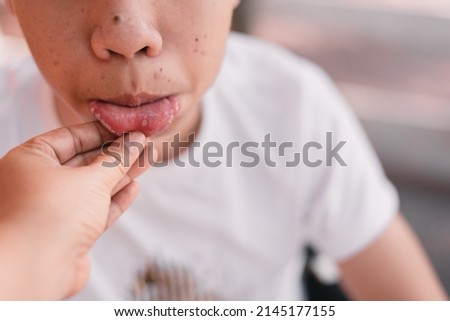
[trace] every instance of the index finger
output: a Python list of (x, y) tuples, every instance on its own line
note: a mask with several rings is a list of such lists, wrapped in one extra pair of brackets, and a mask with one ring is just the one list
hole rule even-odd
[(107, 130), (98, 122), (90, 122), (90, 123), (60, 128), (33, 138), (30, 142), (34, 144), (41, 144), (44, 149), (51, 153), (63, 164), (79, 154), (91, 151), (100, 147), (106, 142), (117, 138)]

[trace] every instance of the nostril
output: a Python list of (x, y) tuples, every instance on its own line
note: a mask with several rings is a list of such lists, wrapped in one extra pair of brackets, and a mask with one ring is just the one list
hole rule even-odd
[(158, 30), (151, 24), (146, 24), (139, 20), (135, 21), (132, 19), (126, 19), (122, 16), (116, 15), (103, 24), (98, 25), (93, 31), (91, 39), (91, 46), (95, 55), (101, 59), (108, 59), (114, 57), (121, 56), (127, 59), (132, 59), (135, 54), (144, 55), (151, 57), (157, 56), (162, 48), (162, 37)]
[(107, 55), (108, 57), (121, 56), (125, 56), (127, 59), (128, 58), (132, 58), (132, 56), (135, 54), (141, 54), (148, 55), (151, 50), (149, 46), (144, 46), (146, 47), (143, 47), (135, 53), (132, 55), (128, 56), (123, 55), (125, 54), (122, 54), (110, 49), (106, 49)]
[(146, 54), (149, 49), (149, 46), (146, 46), (144, 47), (137, 52), (142, 53)]

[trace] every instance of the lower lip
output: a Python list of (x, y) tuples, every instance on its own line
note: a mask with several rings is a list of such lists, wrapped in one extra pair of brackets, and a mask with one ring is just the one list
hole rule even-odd
[(171, 96), (151, 103), (145, 104), (135, 107), (122, 106), (103, 101), (94, 101), (89, 104), (90, 110), (94, 117), (107, 129), (114, 134), (120, 136), (127, 132), (140, 131), (144, 133), (148, 138), (161, 132), (169, 126), (178, 114), (180, 108), (179, 103), (176, 97)]

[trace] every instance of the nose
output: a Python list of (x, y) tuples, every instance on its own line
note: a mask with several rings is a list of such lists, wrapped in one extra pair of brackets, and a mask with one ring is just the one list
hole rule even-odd
[(146, 21), (133, 12), (121, 12), (105, 16), (100, 23), (95, 26), (91, 38), (91, 46), (94, 53), (97, 57), (103, 60), (107, 60), (114, 56), (119, 56), (130, 59), (139, 54), (144, 54), (150, 57), (156, 56), (160, 53), (163, 43), (161, 34), (151, 22)]

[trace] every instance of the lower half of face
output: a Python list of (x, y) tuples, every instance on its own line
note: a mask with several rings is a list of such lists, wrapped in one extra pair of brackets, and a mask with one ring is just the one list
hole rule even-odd
[(86, 0), (33, 0), (11, 0), (12, 4), (34, 57), (43, 75), (57, 93), (82, 121), (99, 120), (110, 130), (119, 135), (125, 132), (141, 129), (148, 137), (163, 132), (173, 123), (181, 123), (177, 119), (182, 118), (198, 105), (202, 96), (215, 79), (221, 64), (232, 15), (236, 0), (213, 1), (209, 0), (167, 0), (163, 1), (143, 0), (124, 0), (108, 1)]

